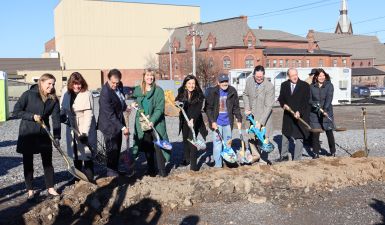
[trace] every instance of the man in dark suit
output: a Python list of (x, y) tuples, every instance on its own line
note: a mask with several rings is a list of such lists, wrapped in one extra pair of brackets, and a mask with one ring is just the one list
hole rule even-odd
[(125, 136), (129, 136), (129, 131), (125, 124), (123, 113), (127, 108), (122, 88), (121, 81), (122, 76), (120, 71), (116, 69), (112, 69), (108, 74), (108, 81), (103, 85), (100, 96), (99, 101), (99, 106), (98, 129), (103, 133), (107, 155), (107, 176), (118, 176), (118, 170), (119, 160), (122, 142), (122, 132)]
[(306, 139), (309, 134), (305, 127), (298, 120), (298, 118), (302, 118), (304, 121), (309, 122), (309, 115), (310, 111), (309, 107), (310, 89), (310, 85), (303, 81), (298, 78), (298, 70), (292, 68), (287, 71), (287, 74), (289, 79), (281, 84), (280, 94), (278, 100), (282, 108), (287, 109), (289, 106), (295, 113), (294, 117), (289, 111), (285, 110), (283, 115), (282, 134), (282, 141), (281, 156), (279, 161), (285, 161), (289, 160), (289, 139), (293, 138), (295, 141), (295, 148), (294, 153), (293, 160), (297, 160), (301, 159), (303, 146), (303, 140)]

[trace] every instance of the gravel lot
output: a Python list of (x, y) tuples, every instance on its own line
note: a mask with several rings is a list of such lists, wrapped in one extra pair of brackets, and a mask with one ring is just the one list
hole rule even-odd
[[(0, 171), (0, 225), (2, 216), (16, 215), (26, 211), (29, 207), (15, 207), (25, 201), (25, 195), (26, 195), (23, 175), (22, 158), (20, 154), (16, 153), (16, 144), (20, 120), (11, 120), (4, 123), (0, 124), (0, 160), (1, 164)], [(335, 107), (336, 120), (340, 126), (348, 127), (348, 131), (344, 132), (335, 133), (335, 137), (337, 144), (343, 148), (337, 147), (337, 156), (347, 156), (346, 150), (351, 153), (364, 147), (363, 142), (363, 137), (361, 111), (361, 106)], [(385, 156), (384, 149), (385, 140), (384, 136), (385, 128), (385, 121), (383, 117), (385, 114), (385, 106), (367, 106), (368, 114), (368, 142), (371, 156)], [(166, 118), (168, 134), (173, 145), (174, 149), (171, 161), (170, 168), (179, 163), (183, 158), (182, 137), (178, 133), (178, 118), (172, 118), (170, 117)], [(58, 152), (54, 150), (53, 158), (55, 171), (56, 187), (59, 191), (63, 189), (71, 178), (70, 174), (66, 170), (66, 166)], [(343, 198), (350, 193), (362, 193), (358, 196), (369, 196), (370, 190), (373, 189), (384, 193), (381, 184), (376, 184), (374, 189), (370, 185), (362, 190), (359, 187), (346, 190), (342, 190), (337, 193), (333, 193), (329, 200), (331, 204), (339, 204), (338, 199)], [(268, 158), (273, 161), (279, 157), (279, 150), (281, 137), (280, 130), (282, 109), (275, 108), (273, 116), (274, 122), (274, 143), (277, 147), (273, 152), (269, 154)], [(351, 211), (352, 216), (346, 223), (341, 220), (335, 220), (335, 224), (366, 224), (364, 223), (356, 223), (354, 215), (360, 213), (361, 208), (359, 204), (368, 205), (371, 200), (361, 197), (354, 200), (357, 204), (343, 210)], [(38, 190), (44, 190), (44, 178), (41, 166), (40, 157), (36, 156), (34, 160), (35, 164), (35, 185)], [(249, 204), (237, 203), (234, 203), (223, 206), (223, 212), (233, 209), (244, 213), (247, 212), (252, 213), (260, 210), (256, 207), (250, 208)], [(323, 217), (318, 211), (324, 209), (321, 203), (316, 203), (310, 208), (305, 208), (300, 212), (296, 211), (292, 212), (292, 216), (299, 216), (305, 213), (309, 213)], [(219, 205), (204, 206), (207, 211), (206, 219), (212, 225), (215, 217), (215, 210)], [(259, 224), (252, 220), (243, 220), (246, 216), (230, 223), (231, 219), (219, 223), (222, 224), (239, 224), (239, 222), (246, 224)], [(270, 220), (273, 222), (265, 224), (281, 224), (285, 223), (285, 217), (281, 217), (278, 211), (275, 214), (279, 218)], [(204, 163), (207, 156), (211, 154), (210, 150), (203, 153), (200, 159), (203, 169), (210, 168)], [(260, 207), (265, 211), (273, 212), (277, 209), (272, 205), (264, 205)], [(322, 145), (325, 149), (328, 149), (327, 144), (326, 135), (321, 135)], [(102, 176), (104, 171), (99, 165), (96, 172)], [(180, 214), (170, 217), (169, 223), (172, 221), (177, 222), (172, 218), (179, 218)], [(328, 224), (333, 220), (324, 220), (326, 223), (306, 223), (309, 224)], [(368, 220), (367, 224), (374, 224), (370, 221), (380, 221), (377, 215), (376, 219)], [(95, 99), (95, 112), (98, 111), (97, 99)], [(325, 209), (328, 215), (333, 215), (333, 211)], [(63, 138), (60, 145), (65, 149), (65, 142)], [(15, 102), (10, 102), (10, 109), (12, 110)], [(234, 130), (234, 137), (238, 137), (238, 131)], [(375, 196), (384, 201), (384, 194), (381, 196)], [(62, 138), (66, 129), (62, 126)], [(304, 158), (309, 158), (308, 154), (304, 151)], [(187, 168), (181, 168), (177, 171), (182, 171), (187, 170)], [(210, 134), (207, 141), (211, 142), (211, 136)], [(139, 165), (139, 169), (143, 169), (143, 165)], [(132, 133), (133, 126), (129, 126)], [(230, 215), (224, 214), (229, 219)], [(130, 121), (133, 121), (133, 113)], [(125, 149), (125, 142), (122, 148)], [(193, 223), (182, 223), (185, 224), (195, 224)], [(190, 210), (200, 210), (195, 208)], [(199, 213), (199, 211), (194, 211), (194, 213)]]

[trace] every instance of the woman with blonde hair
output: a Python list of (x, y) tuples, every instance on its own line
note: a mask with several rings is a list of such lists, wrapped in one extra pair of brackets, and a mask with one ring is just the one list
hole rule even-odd
[[(74, 161), (74, 166), (79, 170), (84, 172), (90, 182), (94, 180), (94, 165), (92, 159), (92, 150), (96, 150), (97, 146), (96, 119), (95, 121), (92, 93), (88, 89), (87, 83), (81, 74), (77, 72), (71, 73), (71, 75), (67, 83), (67, 87), (61, 98), (61, 110), (64, 121), (68, 119), (69, 123), (66, 130), (67, 153)], [(74, 180), (78, 180), (76, 177)]]
[(53, 133), (56, 141), (59, 142), (61, 136), (60, 113), (60, 109), (59, 102), (55, 93), (55, 89), (54, 87), (56, 80), (54, 76), (50, 74), (44, 74), (38, 79), (38, 84), (32, 85), (30, 89), (23, 93), (22, 95), (15, 105), (13, 115), (17, 118), (21, 119), (17, 144), (17, 152), (23, 154), (23, 163), (25, 183), (28, 194), (27, 201), (34, 201), (36, 196), (33, 187), (33, 155), (37, 153), (41, 155), (44, 172), (45, 182), (49, 196), (57, 196), (58, 194), (54, 188), (54, 169), (52, 163), (52, 143), (50, 138), (46, 131), (40, 127), (40, 125), (36, 122), (43, 121), (50, 129), (49, 119), (50, 115), (52, 117), (53, 127)]
[(147, 174), (151, 176), (156, 176), (155, 161), (155, 155), (160, 176), (166, 176), (165, 161), (168, 161), (170, 157), (170, 153), (166, 151), (154, 147), (152, 129), (155, 129), (159, 134), (161, 140), (168, 140), (168, 136), (166, 130), (165, 116), (164, 112), (165, 104), (164, 90), (155, 84), (155, 72), (150, 69), (146, 69), (143, 74), (141, 85), (136, 86), (133, 95), (135, 101), (132, 106), (138, 106), (149, 119), (150, 123), (145, 126), (142, 124), (147, 123), (141, 119), (140, 111), (136, 113), (135, 121), (134, 140), (134, 145), (132, 151), (133, 156), (136, 158), (139, 150), (144, 151), (147, 161), (148, 169)]

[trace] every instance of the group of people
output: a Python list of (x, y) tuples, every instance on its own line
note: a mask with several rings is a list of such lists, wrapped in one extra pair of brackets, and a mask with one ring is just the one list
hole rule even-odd
[[(41, 154), (48, 194), (54, 196), (58, 195), (54, 188), (54, 169), (52, 163), (52, 141), (39, 124), (43, 121), (50, 129), (49, 118), (52, 117), (52, 129), (56, 144), (60, 142), (61, 134), (61, 123), (66, 124), (66, 139), (67, 153), (73, 160), (74, 166), (85, 174), (90, 182), (94, 181), (94, 167), (93, 156), (98, 147), (97, 130), (102, 132), (104, 139), (107, 176), (115, 177), (121, 173), (118, 169), (123, 136), (127, 139), (130, 133), (124, 114), (136, 110), (133, 139), (133, 146), (130, 150), (130, 158), (134, 160), (138, 158), (139, 152), (144, 152), (147, 162), (147, 176), (167, 176), (165, 165), (170, 158), (171, 152), (154, 144), (155, 139), (168, 140), (165, 117), (165, 98), (163, 90), (155, 82), (155, 72), (147, 68), (144, 72), (141, 84), (136, 86), (133, 94), (134, 102), (127, 106), (123, 92), (122, 75), (118, 69), (112, 69), (107, 76), (107, 81), (102, 87), (99, 100), (99, 115), (97, 121), (94, 112), (93, 97), (83, 76), (77, 72), (72, 73), (59, 100), (54, 89), (55, 77), (50, 74), (43, 74), (36, 85), (34, 85), (20, 97), (14, 108), (14, 116), (21, 119), (16, 151), (23, 155), (24, 177), (29, 200), (35, 197), (33, 186), (33, 154)], [(205, 140), (209, 133), (203, 118), (204, 111), (208, 119), (208, 128), (212, 131), (214, 167), (222, 168), (222, 139), (226, 142), (232, 139), (232, 129), (236, 123), (237, 129), (242, 129), (242, 115), (253, 115), (259, 129), (265, 126), (267, 138), (272, 138), (272, 111), (275, 101), (274, 86), (265, 77), (265, 70), (263, 66), (256, 66), (251, 76), (247, 78), (243, 95), (244, 111), (240, 108), (237, 90), (229, 84), (229, 77), (225, 74), (219, 74), (217, 85), (208, 89), (205, 96), (196, 77), (188, 74), (179, 90), (175, 101), (183, 102), (183, 108), (187, 115), (188, 121), (180, 114), (179, 130), (182, 134), (184, 155), (182, 165), (189, 166), (194, 172), (199, 169), (197, 164), (198, 148), (191, 142), (194, 134), (200, 133)], [(280, 95), (278, 100), (282, 108), (294, 110), (294, 116), (286, 110), (284, 111), (282, 128), (282, 147), (279, 161), (289, 160), (289, 140), (294, 139), (296, 144), (293, 160), (301, 159), (304, 140), (309, 139), (309, 132), (297, 119), (301, 118), (310, 123), (311, 127), (325, 129), (329, 141), (330, 155), (335, 155), (333, 131), (333, 123), (324, 117), (333, 118), (332, 100), (333, 96), (333, 86), (327, 73), (322, 69), (312, 69), (313, 76), (310, 85), (299, 79), (297, 70), (293, 68), (287, 71), (288, 80), (282, 83)], [(311, 140), (315, 158), (319, 157), (320, 146), (319, 134), (311, 134)], [(158, 137), (154, 136), (154, 129), (156, 132)]]

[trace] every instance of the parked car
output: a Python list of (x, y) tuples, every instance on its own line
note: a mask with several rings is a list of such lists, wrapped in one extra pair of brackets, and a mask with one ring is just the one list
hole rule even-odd
[(101, 96), (100, 95), (100, 91), (94, 90), (92, 90), (91, 93), (94, 98)]
[(385, 96), (385, 87), (381, 87), (383, 88), (379, 88), (382, 94), (382, 96)]
[(370, 96), (373, 97), (381, 97), (382, 95), (382, 91), (378, 88), (372, 87), (368, 89), (370, 90)]
[(126, 100), (132, 98), (132, 97), (135, 87), (123, 86), (123, 92), (126, 99)]
[(361, 97), (369, 97), (370, 95), (370, 89), (368, 87), (364, 86), (352, 86), (352, 97), (356, 98)]

